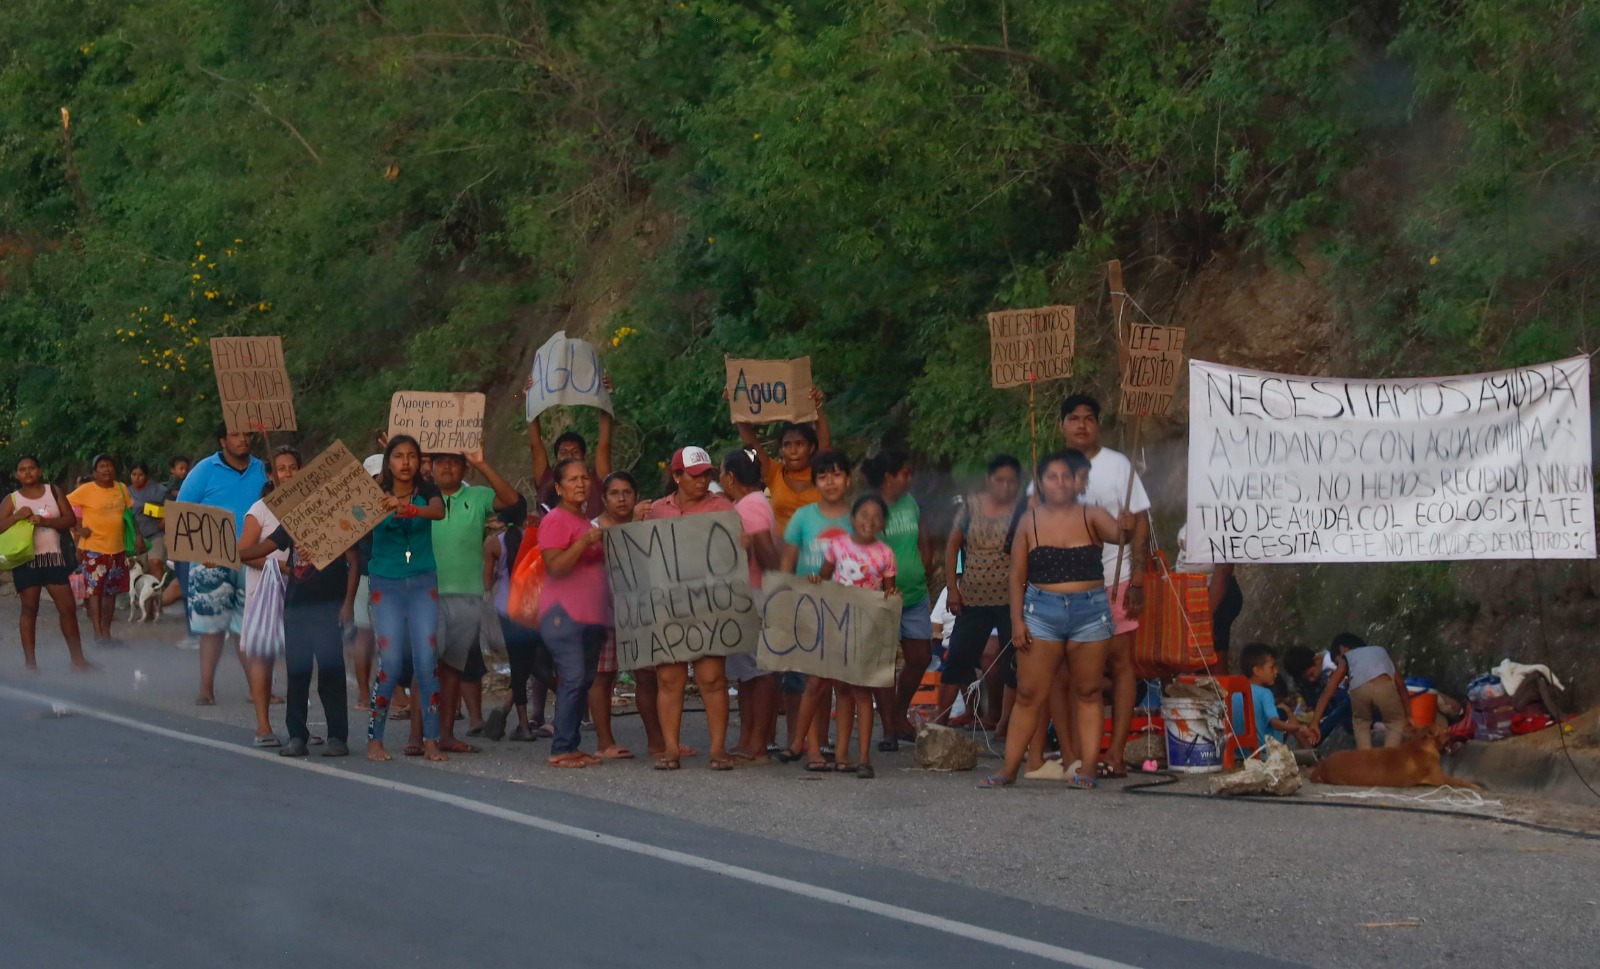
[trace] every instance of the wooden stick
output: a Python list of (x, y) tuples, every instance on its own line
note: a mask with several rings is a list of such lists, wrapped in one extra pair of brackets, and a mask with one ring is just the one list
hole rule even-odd
[[(1132, 447), (1127, 455), (1130, 465), (1129, 475), (1123, 499), (1118, 512), (1120, 530), (1120, 517), (1128, 508), (1131, 503), (1131, 494), (1136, 473), (1134, 459), (1140, 444), (1143, 422), (1142, 415), (1134, 418)], [(1128, 548), (1128, 544), (1119, 544), (1116, 565), (1111, 577), (1116, 586), (1116, 601), (1120, 607), (1125, 592), (1119, 581), (1123, 559)], [(1139, 563), (1132, 563), (1135, 569), (1139, 568)]]
[(1116, 341), (1119, 375), (1126, 372), (1128, 351), (1124, 334), (1124, 316), (1126, 309), (1127, 298), (1120, 261), (1113, 259), (1107, 263), (1107, 283), (1111, 293), (1115, 337)]
[(1030, 466), (1030, 474), (1034, 476), (1034, 482), (1035, 494), (1038, 494), (1037, 471), (1038, 462), (1037, 449), (1037, 429), (1035, 395), (1035, 387), (1036, 381), (1030, 375), (1029, 386), (1029, 416), (1032, 462)]

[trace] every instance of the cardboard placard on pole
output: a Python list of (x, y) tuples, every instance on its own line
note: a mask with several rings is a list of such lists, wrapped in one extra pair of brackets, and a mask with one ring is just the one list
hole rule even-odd
[(311, 460), (288, 482), (276, 488), (263, 499), (295, 541), (299, 554), (319, 569), (325, 568), (388, 516), (381, 506), (384, 494), (341, 440)]
[(525, 407), (525, 418), (530, 421), (552, 406), (563, 405), (592, 406), (613, 413), (610, 392), (606, 388), (598, 352), (593, 345), (581, 340), (568, 338), (563, 331), (558, 331), (537, 351), (530, 375)]
[(1185, 332), (1183, 328), (1137, 322), (1127, 327), (1128, 336), (1121, 383), (1121, 413), (1126, 416), (1171, 416), (1180, 378), (1185, 370), (1184, 351)]
[(799, 672), (865, 687), (880, 688), (894, 685), (902, 604), (900, 597), (832, 582), (813, 584), (807, 579), (785, 573), (767, 572), (763, 576), (762, 629), (756, 660), (762, 670)]
[(398, 391), (392, 396), (387, 435), (391, 440), (398, 435), (406, 435), (416, 438), (423, 453), (464, 454), (481, 450), (486, 399), (483, 393), (444, 393), (409, 391)]
[(737, 512), (729, 511), (634, 522), (607, 528), (604, 533), (605, 557), (613, 603), (619, 669), (627, 670), (755, 651), (761, 634), (761, 622), (754, 593), (750, 587), (747, 553), (741, 544), (742, 526)]
[(224, 420), (229, 431), (272, 431), (297, 429), (292, 390), (285, 364), (281, 336), (257, 336), (253, 337), (217, 337), (210, 340), (212, 359)]
[(764, 360), (725, 358), (726, 382), (731, 418), (735, 424), (762, 424), (780, 421), (801, 423), (815, 421), (818, 417), (812, 397), (811, 360), (807, 357), (783, 360)]
[(233, 513), (217, 507), (173, 500), (164, 505), (164, 537), (169, 561), (208, 563), (236, 568), (241, 566), (237, 541), (236, 521)]
[(1020, 386), (1031, 381), (1053, 380), (1072, 376), (1075, 345), (1075, 307), (1058, 305), (1034, 309), (997, 311), (988, 314), (991, 339), (991, 375), (993, 388), (1004, 388)]

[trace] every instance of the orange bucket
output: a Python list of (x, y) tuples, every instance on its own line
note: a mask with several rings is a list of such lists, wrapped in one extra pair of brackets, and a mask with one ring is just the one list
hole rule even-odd
[(1418, 693), (1412, 693), (1410, 703), (1411, 708), (1410, 714), (1413, 724), (1419, 728), (1433, 725), (1436, 720), (1438, 710), (1437, 697), (1432, 691), (1425, 691)]

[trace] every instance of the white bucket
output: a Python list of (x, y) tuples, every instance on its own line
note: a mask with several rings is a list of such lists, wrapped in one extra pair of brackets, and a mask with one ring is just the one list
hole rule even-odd
[(1183, 773), (1205, 773), (1220, 772), (1223, 767), (1223, 748), (1221, 739), (1227, 735), (1223, 725), (1222, 705), (1221, 701), (1162, 697), (1161, 712), (1165, 726), (1169, 771)]

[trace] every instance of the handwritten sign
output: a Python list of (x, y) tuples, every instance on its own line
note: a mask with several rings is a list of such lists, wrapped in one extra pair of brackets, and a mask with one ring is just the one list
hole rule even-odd
[(1581, 357), (1494, 373), (1412, 379), (1370, 380), (1282, 375), (1190, 361), (1188, 556), (1201, 562), (1355, 562), (1517, 558), (1592, 558), (1596, 556), (1590, 423), (1589, 360)]
[(292, 392), (284, 360), (281, 336), (264, 337), (217, 337), (210, 340), (213, 366), (225, 422), (229, 431), (268, 431), (293, 430), (297, 428)]
[(807, 579), (783, 573), (768, 572), (763, 576), (762, 626), (760, 644), (755, 659), (762, 670), (798, 672), (877, 689), (894, 685), (902, 602), (898, 596), (885, 597), (883, 593), (830, 582), (811, 584)]
[(755, 651), (760, 635), (761, 623), (749, 581), (747, 554), (740, 542), (742, 530), (738, 513), (729, 511), (631, 523), (609, 528), (604, 531), (606, 565), (613, 599), (619, 669), (627, 670)]
[(1075, 307), (1058, 305), (1034, 309), (1001, 311), (988, 314), (991, 339), (991, 364), (992, 386), (996, 388), (1014, 387), (1034, 381), (1052, 380), (1072, 376), (1075, 341)]
[(1185, 332), (1184, 328), (1145, 324), (1136, 324), (1131, 327), (1124, 358), (1121, 388), (1122, 413), (1126, 415), (1143, 415), (1165, 417), (1171, 414), (1179, 380), (1183, 371)]
[(274, 489), (264, 500), (297, 544), (300, 553), (320, 570), (341, 556), (348, 548), (373, 529), (388, 515), (381, 508), (383, 493), (341, 440), (306, 464), (290, 481)]
[(817, 411), (811, 398), (812, 382), (810, 357), (785, 360), (759, 360), (726, 358), (726, 384), (732, 420), (737, 424), (756, 424), (780, 421), (809, 422), (817, 420)]
[(240, 568), (241, 563), (238, 548), (235, 517), (232, 512), (217, 507), (173, 500), (165, 504), (164, 534), (168, 560), (204, 563)]
[(417, 439), (422, 453), (448, 453), (462, 454), (482, 450), (482, 434), (486, 400), (483, 393), (436, 393), (412, 391), (398, 391), (392, 397), (388, 428), (388, 436), (407, 435)]
[(594, 406), (612, 414), (610, 393), (605, 386), (598, 353), (592, 345), (584, 341), (567, 338), (564, 331), (558, 331), (537, 352), (531, 372), (526, 398), (525, 417), (529, 422), (551, 406), (564, 405)]

